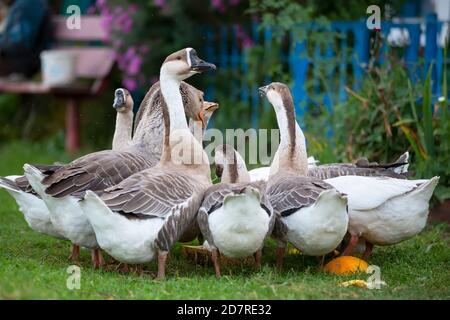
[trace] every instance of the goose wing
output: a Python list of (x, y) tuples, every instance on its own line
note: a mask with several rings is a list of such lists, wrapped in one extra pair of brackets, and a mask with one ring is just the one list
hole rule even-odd
[(133, 174), (147, 168), (151, 165), (139, 154), (109, 150), (89, 154), (73, 161), (70, 164), (62, 166), (44, 178), (43, 183), (47, 186), (46, 193), (54, 197), (60, 198), (69, 195), (77, 196), (81, 197), (87, 189), (99, 192), (118, 183)]
[(350, 176), (342, 176), (326, 180), (329, 183), (339, 191), (348, 195), (349, 203), (352, 209), (361, 210), (370, 210), (377, 207), (392, 198), (400, 196), (412, 191), (422, 184), (429, 180), (412, 180), (398, 179), (386, 177), (372, 177)]
[[(0, 181), (7, 185), (16, 190), (35, 195), (35, 196), (39, 197), (33, 189), (29, 183), (28, 179), (24, 176), (15, 176), (14, 178), (6, 177), (0, 177)], [(39, 170), (44, 174), (47, 175), (51, 174), (55, 171), (64, 165), (57, 164), (51, 165), (33, 164), (33, 166)]]
[(314, 203), (322, 192), (333, 187), (329, 184), (318, 179), (294, 175), (285, 175), (274, 179), (269, 180), (267, 194), (275, 213), (283, 217), (287, 216), (297, 211), (302, 208), (310, 206)]
[(183, 234), (187, 229), (194, 222), (203, 197), (204, 191), (206, 187), (196, 181), (189, 176), (179, 172), (171, 172), (158, 168), (152, 168), (152, 169), (137, 173), (117, 185), (110, 188), (106, 189), (101, 197), (104, 202), (111, 210), (129, 217), (133, 217), (138, 219), (161, 218), (166, 220), (156, 239), (156, 243), (159, 248), (167, 251)]
[[(366, 166), (360, 166), (352, 164), (338, 164), (332, 164), (320, 165), (316, 167), (310, 168), (308, 171), (308, 176), (320, 179), (328, 179), (341, 176), (355, 175), (356, 176), (369, 176), (373, 177), (378, 176), (382, 176), (395, 178), (402, 179), (406, 179), (407, 175), (403, 173), (397, 173), (391, 169), (398, 165), (393, 163), (392, 166), (386, 165), (370, 164)], [(399, 166), (404, 164), (398, 164)]]

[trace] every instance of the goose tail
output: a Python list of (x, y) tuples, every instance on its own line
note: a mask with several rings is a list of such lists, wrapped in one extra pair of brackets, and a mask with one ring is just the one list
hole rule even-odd
[(395, 173), (400, 174), (404, 174), (408, 173), (409, 163), (409, 152), (407, 151), (401, 155), (394, 163), (401, 164), (400, 166), (394, 167), (392, 169)]
[(410, 196), (414, 197), (415, 199), (419, 199), (426, 202), (430, 201), (430, 200), (437, 185), (439, 181), (440, 176), (436, 176), (428, 180), (423, 180), (424, 182), (422, 183), (415, 189), (410, 193)]
[(16, 184), (14, 180), (15, 176), (12, 176), (8, 177), (0, 177), (0, 188), (2, 188), (8, 191), (8, 192), (19, 193), (21, 192), (21, 190)]
[(79, 202), (80, 206), (86, 217), (89, 221), (93, 228), (96, 230), (100, 229), (111, 223), (111, 216), (114, 214), (95, 192), (88, 190), (85, 195), (84, 199)]
[(348, 201), (347, 196), (347, 195), (341, 193), (334, 188), (332, 188), (322, 192), (317, 199), (316, 204), (317, 205), (322, 205), (330, 203), (333, 203), (339, 206), (346, 206)]
[(39, 169), (32, 165), (28, 164), (24, 164), (24, 173), (28, 180), (31, 186), (35, 191), (38, 195), (39, 194), (43, 199), (46, 195), (45, 191), (46, 187), (42, 182), (42, 181), (45, 177), (45, 176)]
[(224, 207), (228, 207), (228, 206), (233, 204), (237, 201), (239, 202), (247, 200), (253, 200), (259, 202), (261, 198), (261, 196), (259, 190), (255, 188), (250, 186), (247, 186), (232, 194), (230, 194), (224, 197)]

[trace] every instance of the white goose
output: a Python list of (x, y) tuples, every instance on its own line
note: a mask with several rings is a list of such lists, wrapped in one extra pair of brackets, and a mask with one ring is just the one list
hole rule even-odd
[[(323, 181), (348, 196), (348, 212), (349, 218), (348, 231), (351, 236), (350, 242), (342, 255), (351, 255), (359, 239), (366, 243), (363, 259), (367, 260), (371, 253), (374, 245), (392, 245), (408, 239), (422, 231), (426, 224), (429, 210), (429, 201), (440, 177), (434, 177), (428, 180), (408, 180), (404, 179), (407, 172), (409, 155), (406, 151), (398, 160), (391, 164), (384, 165), (360, 163), (355, 166), (349, 165), (343, 167), (339, 165), (329, 165), (320, 173), (315, 172), (321, 177), (333, 177)], [(360, 176), (351, 174), (361, 174)]]
[(288, 87), (281, 83), (273, 83), (259, 89), (261, 94), (266, 96), (275, 109), (280, 133), (280, 144), (271, 166), (267, 189), (267, 194), (277, 217), (273, 233), (278, 242), (277, 255), (277, 266), (281, 269), (286, 243), (290, 242), (305, 254), (319, 256), (330, 252), (337, 247), (346, 234), (348, 222), (347, 205), (347, 199), (330, 185), (316, 178), (307, 177), (308, 167), (304, 135), (296, 121), (292, 97)]
[(219, 252), (224, 255), (231, 258), (241, 258), (254, 255), (258, 269), (261, 264), (261, 250), (265, 240), (272, 232), (275, 219), (271, 206), (265, 194), (265, 182), (251, 182), (244, 161), (231, 145), (221, 145), (215, 148), (215, 159), (217, 175), (221, 177), (221, 183), (213, 185), (207, 190), (198, 214), (198, 223), (202, 234), (208, 243), (207, 247), (211, 252), (212, 259), (217, 277), (221, 276), (218, 256)]
[(363, 254), (363, 259), (368, 260), (374, 245), (392, 245), (411, 238), (423, 230), (427, 221), (429, 210), (429, 202), (440, 177), (434, 177), (428, 180), (408, 180), (383, 177), (343, 176), (325, 180), (329, 184), (333, 185), (336, 189), (348, 195), (349, 222), (348, 231), (351, 237), (348, 245), (342, 254), (351, 256), (359, 239), (365, 241), (365, 250)]
[[(93, 190), (97, 192), (101, 192), (108, 187), (115, 185), (132, 174), (153, 166), (158, 163), (161, 153), (157, 146), (161, 145), (163, 121), (161, 114), (164, 104), (162, 99), (157, 98), (162, 96), (158, 85), (152, 87), (150, 96), (141, 103), (144, 108), (138, 116), (138, 123), (135, 135), (130, 143), (124, 140), (123, 146), (129, 145), (123, 150), (108, 150), (92, 153), (78, 159), (53, 171), (42, 172), (38, 169), (28, 164), (24, 165), (25, 174), (34, 190), (44, 201), (49, 210), (51, 221), (59, 233), (69, 240), (75, 245), (72, 251), (76, 257), (81, 246), (92, 249), (92, 259), (94, 267), (100, 267), (104, 262), (92, 227), (79, 206), (79, 199), (83, 197), (86, 190)], [(194, 91), (193, 95), (189, 89), (187, 101), (192, 101), (188, 110), (188, 117), (201, 121), (203, 96)]]
[[(19, 210), (23, 213), (26, 221), (30, 228), (43, 234), (58, 238), (65, 238), (58, 231), (52, 223), (50, 219), (50, 213), (44, 201), (34, 192), (25, 176), (9, 176), (5, 177), (0, 177), (0, 187), (5, 189), (15, 200), (19, 206)], [(128, 144), (131, 140), (131, 135), (133, 123), (133, 107), (134, 103), (128, 90), (119, 87), (115, 92), (115, 96), (113, 106), (117, 113), (116, 124), (112, 144), (113, 150), (122, 150), (128, 147)], [(53, 171), (58, 169), (63, 165), (35, 165), (41, 172)], [(74, 246), (71, 257), (75, 260), (78, 260), (78, 248)]]
[(124, 263), (139, 264), (148, 262), (158, 255), (158, 279), (164, 278), (167, 254), (172, 246), (195, 220), (204, 192), (211, 183), (208, 157), (203, 150), (202, 145), (190, 134), (183, 109), (182, 98), (179, 90), (180, 82), (194, 74), (210, 69), (215, 69), (215, 66), (199, 59), (195, 50), (190, 47), (168, 55), (160, 70), (160, 84), (162, 93), (167, 105), (167, 110), (163, 110), (165, 130), (162, 158), (157, 166), (132, 175), (115, 186), (107, 189), (99, 196), (90, 190), (86, 192), (85, 200), (81, 202), (81, 207), (94, 229), (100, 246), (114, 258)]

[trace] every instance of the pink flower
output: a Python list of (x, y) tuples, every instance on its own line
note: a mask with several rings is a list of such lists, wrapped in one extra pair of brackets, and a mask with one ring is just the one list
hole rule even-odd
[(238, 5), (241, 1), (242, 0), (230, 0), (230, 4), (233, 6), (234, 6)]
[(251, 38), (247, 37), (245, 37), (243, 41), (243, 48), (246, 49), (252, 47), (254, 44), (253, 40)]
[(138, 74), (139, 71), (142, 64), (142, 59), (141, 57), (136, 55), (131, 60), (128, 65), (127, 72), (128, 75), (134, 75)]
[(153, 2), (155, 6), (162, 8), (165, 7), (166, 3), (166, 1), (164, 0), (154, 0)]
[(135, 80), (130, 78), (124, 78), (122, 82), (123, 86), (129, 90), (132, 91), (137, 89), (137, 84)]
[(135, 47), (131, 46), (132, 47), (129, 47), (125, 53), (124, 59), (125, 58), (127, 60), (131, 60), (135, 55), (136, 54), (136, 50)]
[(106, 0), (97, 0), (96, 2), (96, 6), (100, 8), (104, 8), (106, 5)]

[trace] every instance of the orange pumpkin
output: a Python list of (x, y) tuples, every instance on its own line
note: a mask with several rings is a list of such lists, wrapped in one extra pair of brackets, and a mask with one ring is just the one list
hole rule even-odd
[(365, 261), (356, 257), (350, 256), (341, 256), (331, 261), (324, 266), (324, 271), (339, 275), (348, 274), (359, 272), (365, 272), (368, 267), (368, 263)]

